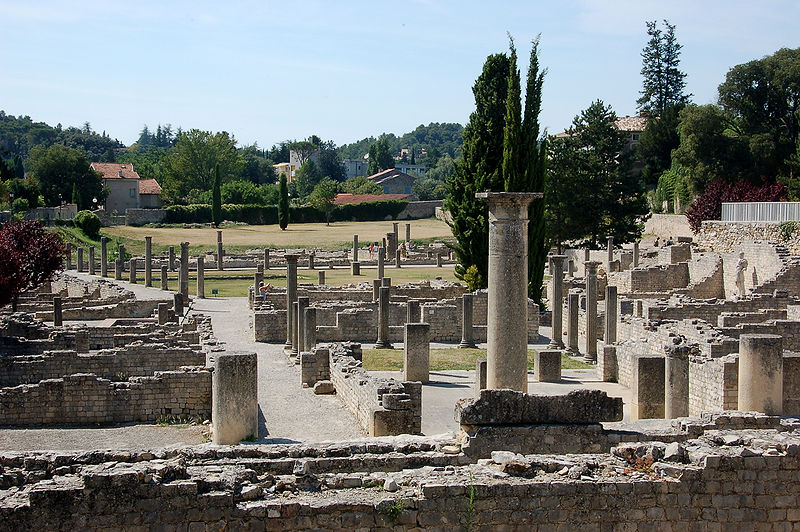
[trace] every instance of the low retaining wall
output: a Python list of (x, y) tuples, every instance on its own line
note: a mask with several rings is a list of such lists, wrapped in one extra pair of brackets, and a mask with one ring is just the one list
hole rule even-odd
[(720, 253), (731, 253), (744, 244), (755, 242), (766, 242), (785, 246), (792, 255), (800, 255), (800, 225), (796, 221), (794, 226), (773, 222), (738, 222), (704, 221), (696, 238), (698, 245)]

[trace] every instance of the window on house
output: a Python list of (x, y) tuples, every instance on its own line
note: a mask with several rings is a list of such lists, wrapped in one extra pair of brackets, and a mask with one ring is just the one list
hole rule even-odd
[(129, 191), (129, 195), (132, 199), (133, 198), (136, 196), (136, 189), (134, 188), (130, 188)]

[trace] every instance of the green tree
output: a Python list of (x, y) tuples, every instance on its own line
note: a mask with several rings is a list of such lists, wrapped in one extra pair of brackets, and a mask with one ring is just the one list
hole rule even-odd
[(295, 152), (300, 167), (307, 162), (314, 153), (319, 150), (319, 145), (309, 140), (302, 141), (297, 141), (289, 144), (289, 149)]
[(423, 201), (444, 199), (447, 194), (447, 188), (444, 182), (426, 177), (416, 178), (412, 187), (412, 192), (417, 199)]
[(394, 159), (390, 151), (386, 135), (382, 135), (377, 142), (370, 146), (369, 151), (369, 160), (368, 173), (372, 175), (381, 171), (395, 167)]
[(510, 40), (510, 56), (509, 71), (507, 75), (507, 90), (505, 106), (503, 143), (502, 175), (505, 191), (523, 191), (525, 187), (525, 160), (523, 151), (522, 126), (521, 94), (520, 73), (517, 67), (517, 56), (513, 41)]
[(105, 197), (102, 182), (101, 174), (91, 169), (84, 152), (79, 149), (69, 148), (60, 144), (55, 144), (49, 147), (37, 146), (31, 149), (28, 162), (32, 177), (38, 185), (40, 192), (44, 199), (46, 205), (55, 206), (59, 205), (59, 197), (65, 201), (71, 198), (78, 201), (78, 208), (82, 209), (91, 206), (91, 198), (96, 197), (99, 201)]
[(315, 187), (309, 198), (311, 205), (321, 212), (325, 213), (326, 221), (326, 225), (330, 225), (330, 216), (336, 206), (334, 202), (337, 192), (337, 185), (335, 181), (328, 177), (324, 177)]
[(175, 202), (182, 201), (191, 189), (209, 190), (212, 188), (216, 165), (219, 164), (222, 182), (231, 180), (240, 173), (242, 161), (236, 149), (236, 140), (226, 132), (213, 133), (206, 131), (192, 129), (178, 136), (177, 141), (166, 157), (162, 159), (163, 176), (162, 197), (168, 201)]
[(650, 117), (636, 147), (638, 159), (644, 163), (642, 178), (646, 185), (655, 185), (663, 172), (670, 168), (672, 161), (672, 151), (678, 148), (680, 144), (679, 123), (679, 113), (685, 106), (681, 104), (669, 104), (659, 117)]
[(305, 201), (322, 178), (317, 165), (311, 160), (306, 160), (296, 172), (295, 177), (289, 186), (291, 194), (300, 202)]
[(488, 57), (473, 87), (476, 108), (463, 132), (463, 153), (461, 161), (455, 164), (455, 172), (447, 182), (448, 194), (443, 202), (451, 217), (450, 226), (457, 243), (452, 246), (458, 261), (455, 270), (458, 277), (464, 280), (468, 269), (474, 266), (474, 274), (469, 277), (481, 284), (470, 286), (470, 289), (485, 287), (488, 269), (488, 208), (486, 202), (475, 198), (476, 192), (504, 190), (501, 172), (503, 154), (503, 139), (505, 107), (508, 86), (509, 58), (504, 54), (493, 54)]
[(281, 173), (279, 181), (279, 191), (278, 214), (278, 222), (281, 230), (285, 230), (289, 222), (289, 204), (288, 191), (287, 178), (285, 173)]
[(627, 135), (617, 130), (615, 126), (616, 114), (598, 99), (576, 117), (566, 137), (551, 139), (551, 159), (548, 175), (549, 183), (547, 200), (551, 232), (559, 245), (567, 241), (597, 249), (607, 236), (613, 236), (617, 243), (628, 243), (640, 236), (643, 229), (642, 222), (649, 212), (644, 188), (639, 178), (630, 172), (631, 163), (630, 154), (623, 151), (627, 143)]
[(650, 39), (642, 52), (642, 66), (643, 86), (640, 97), (637, 102), (640, 112), (654, 116), (661, 116), (669, 105), (688, 104), (691, 95), (684, 94), (686, 74), (679, 69), (681, 45), (677, 42), (675, 35), (675, 26), (664, 20), (665, 30), (658, 29), (656, 20), (646, 22), (648, 35)]
[(372, 181), (363, 176), (357, 176), (347, 180), (339, 185), (339, 191), (343, 193), (356, 194), (370, 194), (379, 195), (384, 193), (383, 188)]
[(222, 220), (221, 184), (220, 169), (219, 164), (216, 164), (214, 172), (214, 177), (212, 193), (212, 220), (215, 227), (218, 227)]

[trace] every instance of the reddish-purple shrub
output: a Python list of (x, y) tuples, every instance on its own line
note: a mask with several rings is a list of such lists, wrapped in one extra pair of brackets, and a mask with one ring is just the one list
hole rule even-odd
[(787, 197), (787, 191), (785, 185), (779, 182), (756, 186), (749, 182), (742, 179), (734, 183), (723, 181), (720, 177), (709, 183), (701, 195), (697, 196), (686, 212), (688, 222), (693, 233), (698, 233), (704, 220), (719, 220), (721, 216), (721, 203), (726, 202), (767, 202), (784, 201)]

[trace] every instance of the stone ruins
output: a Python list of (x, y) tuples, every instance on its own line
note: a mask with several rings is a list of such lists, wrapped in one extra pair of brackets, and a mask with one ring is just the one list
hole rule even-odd
[[(656, 248), (646, 241), (620, 247), (609, 236), (602, 251), (583, 249), (552, 250), (546, 278), (548, 312), (540, 312), (527, 293), (527, 206), (535, 194), (483, 193), (490, 210), (489, 289), (470, 292), (460, 284), (440, 280), (397, 284), (391, 278), (393, 270), (452, 265), (454, 259), (443, 245), (409, 248), (411, 226), (387, 225), (386, 239), (369, 249), (354, 235), (352, 248), (342, 251), (261, 249), (239, 254), (227, 253), (219, 230), (215, 252), (190, 257), (188, 241), (159, 256), (146, 236), (144, 257), (129, 257), (121, 247), (110, 262), (106, 238), (99, 249), (70, 249), (66, 271), (20, 300), (17, 314), (0, 309), (0, 442), (4, 431), (170, 422), (205, 424), (209, 443), (150, 448), (0, 451), (0, 530), (46, 529), (317, 530), (572, 530), (581, 528), (618, 530), (800, 529), (800, 248), (772, 231), (746, 224), (707, 223), (695, 238)], [(211, 270), (252, 275), (248, 298), (213, 298), (205, 286)], [(486, 347), (474, 370), (432, 370), (434, 349)], [(278, 420), (291, 418), (298, 425), (345, 430), (336, 423), (350, 423), (356, 436), (330, 441), (283, 436)], [(376, 346), (398, 351), (403, 363), (399, 371), (370, 371), (364, 368), (365, 350)], [(365, 279), (346, 286), (326, 285), (325, 272), (339, 268)], [(258, 288), (271, 272), (286, 277), (286, 287)], [(310, 270), (319, 283), (298, 283), (298, 271)], [(590, 369), (564, 369), (562, 360), (585, 361)]]

